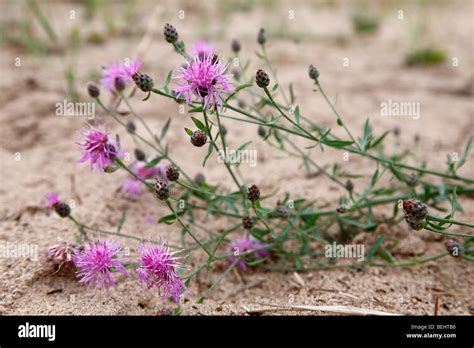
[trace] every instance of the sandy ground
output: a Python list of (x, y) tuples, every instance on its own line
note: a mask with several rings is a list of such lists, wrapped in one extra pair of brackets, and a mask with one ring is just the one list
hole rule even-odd
[[(156, 81), (164, 81), (167, 72), (182, 62), (161, 37), (161, 28), (165, 22), (175, 23), (183, 39), (190, 43), (204, 35), (216, 45), (223, 55), (230, 55), (230, 40), (235, 37), (243, 42), (242, 58), (252, 59), (251, 72), (260, 66), (253, 52), (257, 49), (255, 34), (262, 25), (269, 34), (268, 52), (279, 72), (280, 84), (293, 83), (302, 113), (322, 125), (336, 128), (334, 117), (320, 95), (313, 93), (311, 82), (307, 77), (307, 66), (313, 62), (321, 72), (321, 82), (331, 97), (338, 96), (337, 107), (358, 136), (366, 117), (370, 117), (376, 135), (397, 126), (401, 128), (400, 148), (413, 148), (415, 134), (421, 136), (416, 160), (427, 160), (432, 168), (444, 169), (446, 153), (461, 152), (473, 128), (472, 73), (473, 64), (472, 21), (473, 3), (469, 1), (441, 1), (422, 9), (403, 3), (371, 3), (370, 9), (382, 17), (380, 32), (366, 37), (355, 36), (349, 20), (354, 6), (303, 1), (272, 3), (256, 7), (249, 12), (226, 12), (219, 6), (169, 1), (156, 8), (159, 20), (143, 56), (146, 71), (151, 73)], [(144, 291), (133, 279), (122, 280), (110, 294), (91, 291), (67, 276), (53, 275), (41, 255), (47, 247), (59, 240), (73, 240), (76, 232), (72, 223), (30, 208), (39, 204), (45, 192), (56, 191), (66, 200), (76, 202), (73, 212), (80, 220), (99, 227), (113, 229), (117, 224), (123, 210), (127, 208), (127, 219), (122, 231), (153, 239), (164, 238), (174, 245), (180, 242), (179, 226), (154, 225), (150, 222), (169, 212), (149, 195), (137, 202), (127, 201), (118, 190), (125, 174), (100, 175), (75, 162), (80, 156), (74, 143), (78, 131), (86, 121), (84, 117), (61, 117), (55, 115), (55, 104), (67, 98), (64, 72), (69, 60), (63, 55), (31, 56), (9, 45), (3, 45), (0, 57), (0, 140), (1, 168), (0, 207), (0, 243), (35, 245), (39, 251), (39, 259), (19, 257), (0, 258), (0, 314), (135, 314), (158, 315), (169, 313), (175, 308), (170, 304), (163, 305), (156, 293)], [(463, 260), (445, 258), (424, 265), (406, 269), (381, 268), (324, 270), (300, 274), (303, 284), (291, 273), (255, 270), (230, 274), (202, 305), (195, 303), (196, 294), (204, 292), (225, 269), (226, 263), (217, 263), (209, 274), (202, 272), (190, 285), (190, 294), (182, 306), (182, 315), (245, 314), (245, 308), (263, 308), (265, 304), (349, 305), (403, 314), (433, 314), (435, 296), (440, 298), (439, 314), (470, 314), (469, 307), (474, 305), (474, 265)], [(264, 193), (279, 188), (276, 199), (291, 191), (291, 197), (304, 197), (333, 207), (342, 191), (323, 176), (307, 179), (297, 159), (285, 157), (259, 139), (255, 126), (225, 120), (231, 149), (251, 139), (251, 148), (258, 151), (258, 166), (241, 165), (241, 173), (246, 183), (257, 183)], [(206, 149), (191, 149), (182, 128), (193, 126), (188, 116), (180, 114), (174, 102), (154, 96), (146, 103), (135, 97), (132, 105), (158, 130), (171, 116), (172, 122), (168, 138), (171, 156), (191, 175), (203, 171), (208, 182), (221, 185), (223, 190), (234, 189), (225, 169), (213, 156), (204, 169), (200, 165)], [(82, 97), (86, 100), (85, 85), (101, 65), (127, 57), (136, 50), (142, 35), (117, 35), (99, 45), (83, 44), (77, 58), (77, 84)], [(410, 232), (401, 224), (392, 230), (380, 228), (377, 232), (402, 240), (397, 256), (402, 259), (414, 251), (420, 256), (434, 255), (443, 249), (443, 241), (422, 232)], [(446, 50), (449, 59), (441, 67), (408, 69), (402, 65), (404, 54), (415, 44), (434, 43)], [(375, 164), (353, 156), (344, 162), (341, 152), (328, 150), (323, 153), (315, 151), (313, 157), (321, 165), (337, 162), (346, 171), (370, 176)], [(380, 103), (389, 99), (421, 103), (421, 119), (380, 117)], [(53, 26), (66, 32), (78, 24), (64, 19), (72, 8), (80, 15), (84, 9), (75, 2), (48, 4)], [(136, 17), (137, 31), (142, 34), (154, 4), (144, 1)], [(426, 34), (414, 44), (412, 31), (422, 12), (426, 20)], [(461, 198), (466, 214), (459, 219), (473, 221), (474, 205), (471, 198)], [(471, 154), (468, 162), (459, 174), (472, 178), (474, 158)], [(94, 28), (105, 31), (104, 25), (97, 19), (80, 30), (86, 34)], [(218, 231), (229, 221), (207, 219), (204, 223)], [(120, 134), (126, 148), (135, 147), (123, 130), (114, 126), (112, 130)], [(293, 312), (272, 310), (265, 314), (325, 314), (320, 312)], [(2, 0), (12, 11), (10, 16), (19, 15), (19, 5)], [(197, 265), (205, 256), (196, 251), (190, 265)], [(387, 141), (388, 150), (396, 150), (393, 137)], [(178, 10), (185, 10), (186, 20), (177, 19)], [(396, 18), (400, 9), (406, 12), (404, 21)], [(126, 246), (135, 247), (135, 242), (124, 239)], [(295, 20), (288, 20), (289, 10), (294, 11)], [(354, 180), (361, 187), (368, 179)], [(459, 66), (452, 66), (452, 58), (458, 58)], [(21, 66), (15, 67), (15, 58), (21, 58)], [(364, 236), (363, 241), (373, 241), (373, 236)], [(456, 231), (467, 233), (467, 229), (457, 227)], [(347, 57), (350, 66), (342, 65)]]

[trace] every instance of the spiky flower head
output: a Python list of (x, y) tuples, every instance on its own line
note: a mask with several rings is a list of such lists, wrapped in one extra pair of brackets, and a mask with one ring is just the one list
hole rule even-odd
[(175, 27), (172, 25), (168, 23), (166, 24), (165, 24), (163, 33), (164, 33), (165, 40), (169, 43), (176, 43), (178, 39), (179, 36), (177, 31)]
[(135, 159), (136, 157), (137, 161), (145, 161), (146, 159), (146, 154), (142, 149), (138, 148), (137, 147), (134, 151)]
[(284, 219), (288, 218), (289, 212), (287, 207), (283, 204), (278, 203), (275, 209), (275, 214), (280, 217)]
[(403, 200), (403, 208), (405, 215), (414, 220), (419, 221), (426, 219), (428, 213), (426, 205), (418, 199), (413, 198), (411, 199)]
[(88, 83), (87, 89), (88, 93), (91, 98), (96, 98), (100, 96), (100, 90), (97, 85), (90, 83), (89, 85)]
[(252, 228), (254, 224), (253, 219), (249, 216), (247, 215), (242, 218), (242, 224), (245, 229), (252, 229)]
[(119, 151), (117, 142), (111, 140), (107, 131), (103, 125), (92, 126), (89, 123), (83, 130), (81, 134), (80, 141), (76, 144), (78, 144), (83, 154), (81, 159), (78, 160), (79, 164), (90, 160), (91, 171), (95, 165), (99, 171), (103, 172), (108, 167), (112, 165), (114, 159), (119, 156)]
[(153, 89), (154, 83), (153, 79), (148, 75), (137, 71), (132, 76), (133, 79), (137, 87), (144, 92), (149, 92)]
[(241, 45), (240, 41), (236, 40), (238, 39), (233, 39), (231, 43), (231, 47), (233, 52), (236, 53), (238, 53), (241, 49)]
[(177, 168), (173, 166), (169, 166), (166, 171), (166, 178), (170, 181), (177, 181), (179, 178), (180, 174)]
[(345, 188), (349, 191), (353, 191), (354, 187), (354, 185), (352, 181), (353, 180), (348, 179), (345, 184)]
[[(231, 251), (233, 255), (229, 258), (231, 263), (237, 262), (237, 266), (243, 270), (247, 270), (247, 261), (251, 259), (262, 259), (268, 254), (268, 250), (260, 248), (266, 247), (266, 244), (262, 242), (252, 239), (249, 237), (242, 237), (235, 240), (234, 241), (231, 246)], [(247, 255), (243, 256), (241, 255), (247, 252), (256, 249), (261, 249)]]
[(69, 216), (71, 212), (71, 208), (70, 207), (67, 203), (63, 202), (60, 202), (54, 206), (55, 211), (60, 217), (64, 218)]
[(139, 247), (139, 252), (140, 256), (139, 263), (139, 268), (136, 269), (139, 281), (149, 289), (156, 287), (164, 301), (170, 295), (177, 304), (182, 293), (186, 288), (184, 284), (177, 274), (178, 270), (183, 267), (177, 260), (175, 253), (171, 252), (167, 245), (163, 243), (163, 245), (147, 247), (142, 244)]
[(161, 180), (157, 179), (154, 186), (155, 192), (156, 195), (159, 200), (166, 200), (169, 198), (170, 194), (170, 189), (167, 183), (163, 180)]
[(63, 241), (50, 247), (46, 253), (47, 260), (54, 266), (58, 269), (71, 269), (75, 267), (73, 260), (73, 256), (78, 252), (78, 249), (73, 245), (67, 242)]
[(132, 77), (134, 73), (138, 72), (142, 65), (142, 62), (137, 59), (131, 61), (127, 60), (112, 63), (103, 69), (102, 73), (102, 77), (100, 81), (103, 86), (110, 92), (114, 92), (116, 89), (117, 78), (121, 83), (126, 84), (132, 81)]
[(190, 138), (190, 142), (195, 146), (197, 147), (201, 147), (205, 145), (207, 141), (207, 136), (205, 132), (201, 130), (197, 130), (193, 132)]
[(310, 78), (311, 79), (317, 81), (319, 77), (319, 72), (316, 67), (315, 67), (312, 65), (310, 65), (308, 69), (308, 74)]
[(53, 209), (60, 217), (66, 217), (70, 215), (71, 209), (69, 205), (67, 203), (60, 201), (56, 192), (50, 192), (45, 195), (46, 207), (50, 213)]
[(422, 202), (417, 199), (413, 198), (411, 199), (403, 200), (403, 204), (402, 204), (405, 216), (405, 219), (410, 229), (417, 230), (421, 230), (427, 225), (426, 218), (428, 215), (428, 211), (426, 205)]
[(128, 121), (126, 125), (126, 128), (129, 133), (133, 134), (136, 130), (136, 126), (134, 122), (132, 121)]
[(216, 59), (216, 56), (201, 56), (197, 55), (191, 62), (187, 62), (185, 66), (178, 69), (177, 73), (173, 78), (178, 86), (174, 91), (176, 92), (176, 99), (180, 99), (183, 95), (187, 104), (191, 104), (194, 98), (204, 103), (204, 108), (212, 110), (218, 106), (222, 108), (223, 104), (224, 95), (235, 91), (231, 84), (231, 75), (225, 73), (229, 64), (222, 63), (221, 59)]
[(262, 69), (258, 69), (255, 76), (255, 80), (258, 87), (263, 88), (269, 87), (268, 86), (270, 82), (270, 78), (268, 74), (263, 70)]
[(122, 257), (124, 253), (120, 242), (108, 239), (106, 240), (99, 240), (86, 245), (83, 251), (73, 256), (73, 261), (78, 270), (76, 274), (80, 282), (86, 283), (90, 287), (110, 289), (108, 288), (116, 286), (116, 279), (119, 274), (126, 276), (129, 275), (123, 264), (124, 260)]
[(247, 190), (247, 198), (252, 202), (254, 202), (258, 200), (260, 196), (260, 192), (258, 188), (255, 184), (252, 184)]

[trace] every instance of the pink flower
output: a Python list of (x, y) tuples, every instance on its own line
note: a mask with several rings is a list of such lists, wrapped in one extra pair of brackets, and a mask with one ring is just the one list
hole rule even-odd
[(47, 260), (55, 266), (59, 268), (73, 268), (74, 266), (73, 258), (74, 254), (78, 252), (78, 251), (74, 246), (67, 242), (61, 242), (54, 245), (49, 248), (46, 253)]
[(139, 281), (150, 289), (153, 287), (157, 288), (164, 301), (170, 295), (178, 304), (182, 291), (187, 288), (176, 273), (177, 268), (184, 267), (179, 263), (166, 245), (146, 247), (142, 244), (139, 247), (139, 252), (140, 256), (139, 263), (140, 267), (136, 269)]
[(120, 77), (126, 82), (132, 81), (132, 75), (138, 71), (142, 67), (142, 62), (137, 59), (137, 60), (117, 62), (113, 62), (105, 68), (102, 73), (102, 77), (100, 81), (105, 88), (111, 92), (115, 91), (115, 84), (116, 78)]
[[(153, 178), (158, 177), (158, 178), (167, 182), (166, 175), (166, 171), (167, 165), (163, 163), (158, 163), (155, 167), (147, 168), (146, 163), (142, 162), (138, 162), (131, 167), (131, 170), (139, 177), (144, 180)], [(143, 184), (137, 179), (130, 175), (127, 179), (122, 185), (126, 198), (133, 199), (137, 199), (144, 192), (143, 188)]]
[(116, 280), (114, 277), (118, 272), (128, 277), (128, 273), (123, 266), (123, 261), (120, 257), (123, 253), (120, 242), (109, 240), (100, 240), (86, 245), (83, 251), (73, 256), (73, 261), (78, 270), (76, 273), (80, 282), (86, 283), (90, 287), (100, 288), (104, 287), (107, 291), (111, 286), (116, 287)]
[(268, 250), (262, 249), (248, 255), (241, 259), (241, 254), (247, 252), (251, 250), (259, 249), (267, 245), (262, 242), (254, 240), (248, 237), (242, 237), (235, 240), (232, 244), (231, 250), (233, 254), (230, 258), (230, 262), (232, 263), (237, 261), (237, 266), (243, 270), (247, 270), (247, 265), (245, 259), (245, 257), (253, 256), (255, 259), (259, 259), (263, 258), (268, 254)]
[(80, 142), (78, 144), (83, 153), (82, 158), (78, 160), (79, 164), (90, 160), (91, 171), (93, 169), (94, 165), (102, 172), (113, 163), (113, 160), (121, 154), (117, 150), (117, 144), (109, 138), (108, 132), (100, 127), (97, 128), (91, 125), (89, 125), (83, 129)]
[(210, 56), (200, 57), (198, 54), (193, 61), (187, 63), (184, 67), (180, 67), (173, 78), (179, 87), (175, 90), (177, 99), (184, 95), (187, 104), (191, 104), (194, 95), (200, 101), (204, 100), (204, 107), (211, 110), (219, 106), (222, 108), (224, 94), (231, 93), (235, 90), (230, 84), (231, 74), (225, 74), (228, 65), (221, 62), (220, 59)]
[(140, 181), (133, 178), (128, 178), (122, 185), (122, 189), (124, 192), (124, 196), (129, 199), (135, 200), (139, 198), (142, 195), (143, 191), (142, 185), (143, 185)]
[(46, 203), (46, 207), (50, 210), (54, 209), (55, 206), (60, 202), (58, 196), (56, 192), (50, 192), (46, 194), (45, 195)]
[(215, 48), (205, 40), (198, 40), (194, 45), (194, 54), (200, 58), (203, 59), (207, 57), (211, 57), (213, 56), (215, 52)]

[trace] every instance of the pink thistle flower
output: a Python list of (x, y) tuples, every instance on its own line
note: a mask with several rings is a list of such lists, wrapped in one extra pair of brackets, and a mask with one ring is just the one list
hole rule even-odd
[[(237, 239), (232, 243), (231, 250), (233, 254), (230, 258), (230, 262), (233, 263), (237, 261), (237, 266), (243, 270), (247, 270), (247, 266), (245, 258), (241, 258), (241, 254), (251, 250), (259, 249), (267, 245), (262, 242), (252, 239), (248, 237), (242, 237)], [(246, 257), (252, 256), (256, 259), (262, 259), (268, 254), (268, 250), (262, 249), (248, 255)]]
[(73, 256), (73, 261), (78, 270), (76, 273), (80, 282), (86, 283), (90, 287), (100, 288), (104, 287), (107, 291), (111, 286), (116, 287), (116, 280), (114, 277), (118, 272), (128, 277), (128, 273), (123, 266), (123, 261), (120, 257), (123, 253), (120, 242), (111, 240), (100, 240), (86, 245), (83, 251)]
[(231, 78), (231, 74), (225, 74), (228, 64), (222, 63), (219, 59), (214, 56), (208, 56), (202, 57), (196, 56), (193, 61), (187, 62), (185, 66), (178, 69), (177, 74), (173, 78), (178, 86), (175, 90), (177, 99), (184, 95), (187, 104), (191, 104), (193, 96), (204, 102), (204, 107), (211, 110), (219, 106), (222, 108), (224, 94), (235, 92), (230, 82)]
[(122, 78), (125, 83), (133, 81), (132, 75), (138, 72), (142, 65), (142, 62), (138, 59), (130, 61), (114, 62), (109, 65), (103, 70), (102, 74), (101, 83), (107, 90), (111, 92), (115, 91), (115, 82), (117, 78)]
[(143, 193), (142, 183), (139, 181), (133, 178), (128, 178), (122, 185), (122, 189), (124, 192), (124, 196), (129, 199), (135, 200), (139, 198)]
[(46, 194), (45, 193), (46, 207), (50, 210), (51, 210), (59, 203), (60, 203), (58, 196), (56, 192), (50, 192)]
[(139, 263), (140, 267), (136, 269), (139, 281), (150, 289), (153, 287), (157, 288), (164, 301), (170, 295), (176, 303), (178, 303), (182, 292), (186, 287), (177, 274), (176, 270), (183, 267), (183, 265), (177, 262), (177, 260), (166, 245), (146, 247), (142, 244), (139, 247), (139, 252), (140, 256)]
[(94, 165), (102, 172), (113, 163), (115, 158), (120, 156), (120, 152), (117, 151), (118, 144), (110, 139), (108, 132), (100, 127), (97, 128), (91, 125), (89, 125), (83, 129), (80, 141), (78, 144), (83, 153), (82, 158), (78, 160), (79, 164), (90, 160), (91, 171), (93, 169)]
[(61, 242), (54, 245), (49, 248), (46, 253), (47, 260), (53, 265), (59, 269), (64, 268), (71, 269), (75, 267), (73, 260), (73, 256), (78, 252), (77, 248), (73, 245), (67, 242)]
[(215, 50), (214, 46), (210, 44), (205, 40), (198, 40), (194, 45), (193, 49), (194, 51), (195, 56), (197, 56), (202, 59), (213, 56), (215, 52)]
[[(145, 180), (157, 177), (162, 180), (167, 181), (166, 176), (166, 171), (167, 165), (163, 163), (158, 163), (155, 167), (147, 168), (146, 163), (142, 162), (138, 162), (133, 165), (131, 169), (141, 179)], [(143, 188), (143, 184), (137, 179), (130, 175), (127, 179), (122, 185), (126, 198), (132, 199), (136, 199), (140, 197), (144, 192)]]

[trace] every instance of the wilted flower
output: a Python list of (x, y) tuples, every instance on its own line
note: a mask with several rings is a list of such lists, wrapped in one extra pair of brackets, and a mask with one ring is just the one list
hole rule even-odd
[(175, 253), (171, 252), (168, 247), (164, 244), (160, 246), (155, 246), (147, 247), (142, 244), (139, 247), (140, 260), (139, 258), (139, 266), (136, 270), (140, 282), (147, 286), (148, 290), (156, 286), (162, 298), (165, 299), (170, 295), (176, 303), (178, 303), (182, 292), (186, 287), (179, 277), (176, 272), (178, 269), (183, 267), (174, 256)]
[(133, 80), (132, 75), (138, 71), (142, 65), (142, 61), (138, 60), (114, 62), (109, 65), (104, 69), (102, 73), (102, 77), (100, 81), (105, 88), (111, 92), (115, 91), (116, 83), (117, 78), (121, 78), (125, 84), (126, 83)]
[(123, 253), (120, 242), (111, 240), (100, 240), (86, 245), (83, 251), (73, 256), (73, 261), (78, 270), (76, 273), (80, 282), (86, 283), (90, 287), (100, 288), (104, 287), (107, 291), (111, 286), (115, 288), (116, 280), (114, 277), (119, 273), (128, 276), (128, 274), (123, 265), (123, 259), (120, 258)]
[(177, 74), (173, 77), (179, 87), (175, 89), (176, 95), (176, 99), (180, 99), (183, 94), (187, 104), (191, 104), (193, 96), (204, 102), (204, 107), (211, 110), (219, 106), (222, 108), (224, 94), (235, 92), (230, 83), (231, 79), (231, 74), (225, 74), (228, 64), (223, 64), (220, 59), (215, 59), (215, 56), (206, 56), (200, 57), (197, 55), (193, 61), (189, 62), (183, 67), (179, 68)]
[(46, 255), (47, 259), (51, 264), (59, 269), (70, 269), (74, 267), (73, 256), (78, 251), (75, 246), (67, 242), (61, 242), (52, 246), (47, 250)]
[(263, 258), (268, 254), (268, 250), (264, 249), (256, 251), (245, 257), (241, 259), (241, 254), (251, 250), (259, 249), (265, 246), (266, 244), (262, 242), (252, 239), (248, 237), (244, 237), (237, 239), (232, 243), (231, 250), (233, 254), (230, 259), (231, 264), (232, 263), (237, 261), (237, 266), (243, 270), (247, 270), (247, 266), (245, 258), (250, 257), (257, 259)]
[(96, 127), (89, 125), (83, 129), (80, 142), (78, 144), (83, 153), (82, 158), (78, 160), (79, 164), (90, 160), (91, 171), (93, 169), (94, 165), (101, 171), (110, 166), (115, 158), (119, 156), (116, 142), (111, 140), (107, 131), (100, 126)]

